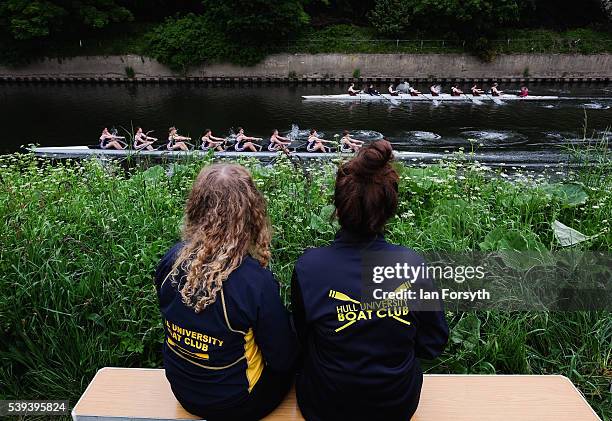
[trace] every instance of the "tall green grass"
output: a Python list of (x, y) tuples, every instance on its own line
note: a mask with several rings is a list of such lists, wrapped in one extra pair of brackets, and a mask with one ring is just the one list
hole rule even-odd
[[(184, 200), (196, 173), (211, 159), (128, 169), (96, 161), (50, 163), (26, 154), (0, 157), (0, 272), (0, 398), (48, 398), (77, 400), (96, 371), (103, 366), (160, 367), (163, 334), (151, 277), (159, 257), (178, 239)], [(588, 249), (611, 250), (612, 238), (609, 227), (612, 216), (612, 175), (608, 170), (587, 176), (567, 174), (564, 182), (573, 186), (551, 185), (535, 174), (521, 173), (511, 181), (482, 166), (454, 163), (422, 167), (397, 166), (401, 174), (399, 212), (388, 225), (388, 240), (420, 250), (476, 250), (519, 238), (520, 247), (558, 249), (550, 224), (556, 219), (588, 235), (601, 234), (581, 246)], [(450, 343), (444, 355), (425, 367), (432, 373), (501, 373), (558, 374), (569, 376), (604, 420), (612, 419), (609, 386), (612, 375), (612, 315), (608, 312), (512, 312), (486, 311), (448, 314), (452, 330)], [(285, 301), (293, 263), (306, 247), (328, 244), (338, 227), (331, 217), (335, 165), (302, 167), (280, 158), (272, 168), (244, 160), (267, 199), (274, 232), (272, 269), (282, 282)]]

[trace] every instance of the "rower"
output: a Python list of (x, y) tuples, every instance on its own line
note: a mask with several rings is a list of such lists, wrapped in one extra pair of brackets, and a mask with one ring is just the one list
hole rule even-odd
[(330, 148), (323, 145), (323, 143), (334, 143), (329, 141), (319, 138), (316, 129), (311, 129), (308, 139), (307, 150), (309, 152), (318, 152), (316, 151), (325, 152), (330, 152), (331, 150)]
[(526, 86), (522, 86), (520, 89), (520, 92), (518, 96), (522, 98), (526, 98), (529, 94), (529, 91), (527, 87)]
[(370, 84), (368, 88), (367, 89), (366, 93), (370, 95), (371, 96), (380, 96), (380, 93), (375, 89), (374, 88), (373, 84)]
[(134, 149), (139, 150), (145, 149), (150, 151), (154, 149), (152, 144), (159, 139), (152, 137), (148, 136), (148, 132), (144, 133), (142, 127), (137, 127), (136, 133), (134, 137)]
[(409, 93), (410, 85), (407, 81), (403, 81), (403, 82), (399, 84), (396, 88), (400, 93)]
[(474, 84), (471, 88), (471, 92), (474, 97), (479, 96), (485, 93), (484, 92), (484, 91), (480, 89), (479, 89), (477, 84)]
[(359, 90), (355, 89), (355, 84), (353, 83), (351, 83), (348, 89), (348, 92), (350, 96), (355, 96), (360, 93), (361, 93), (361, 90)]
[(494, 83), (490, 89), (492, 97), (493, 96), (501, 96), (503, 93), (503, 91), (499, 90), (498, 87), (499, 86), (498, 83)]
[(272, 133), (270, 138), (270, 142), (267, 149), (271, 152), (276, 152), (282, 150), (286, 153), (290, 153), (287, 148), (291, 143), (291, 139), (284, 137), (280, 136), (278, 130), (274, 129)]
[(430, 89), (431, 96), (439, 96), (441, 92), (441, 87), (439, 84), (435, 84), (431, 86), (430, 85), (429, 91)]
[(225, 139), (223, 138), (213, 136), (211, 129), (206, 129), (201, 139), (202, 143), (201, 148), (206, 151), (206, 150), (213, 149), (219, 151), (224, 151), (224, 147)]
[(394, 89), (393, 84), (390, 84), (388, 88), (388, 91), (391, 96), (397, 96), (399, 95), (399, 91)]
[(116, 149), (120, 150), (125, 149), (125, 146), (122, 146), (120, 142), (121, 139), (125, 138), (109, 132), (108, 128), (104, 128), (99, 139), (100, 141), (100, 147), (103, 149)]
[(457, 85), (453, 85), (451, 89), (451, 95), (454, 96), (459, 96), (463, 94), (463, 91), (459, 89), (458, 85), (456, 84)]
[(411, 86), (409, 88), (409, 92), (411, 96), (417, 96), (421, 95), (421, 92)]
[(253, 152), (261, 151), (262, 146), (254, 143), (256, 141), (261, 141), (263, 138), (250, 137), (245, 135), (243, 127), (238, 127), (238, 132), (236, 138), (236, 142), (234, 146), (237, 152), (242, 152), (246, 150)]
[(189, 149), (186, 142), (192, 138), (179, 135), (177, 129), (174, 127), (169, 127), (169, 134), (167, 146), (167, 149), (171, 151), (176, 150), (188, 151)]
[(343, 136), (341, 139), (341, 152), (358, 152), (361, 147), (363, 146), (364, 142), (360, 140), (355, 139), (351, 137), (348, 130), (343, 130)]

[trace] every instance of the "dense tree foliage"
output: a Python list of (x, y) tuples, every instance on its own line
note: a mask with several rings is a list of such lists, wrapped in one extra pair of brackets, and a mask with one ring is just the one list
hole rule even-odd
[(196, 63), (227, 60), (240, 64), (252, 64), (260, 60), (264, 56), (266, 49), (251, 43), (241, 45), (229, 38), (213, 24), (207, 16), (189, 14), (179, 18), (169, 18), (147, 36), (148, 42), (147, 53), (160, 61), (169, 65), (172, 69), (181, 71)]
[(485, 35), (500, 27), (517, 23), (519, 19), (522, 0), (378, 0), (370, 15), (372, 26), (383, 35), (392, 36), (400, 36), (412, 29), (420, 29), (435, 28), (446, 33), (450, 31), (469, 35)]
[(310, 20), (304, 11), (300, 0), (203, 0), (205, 10), (204, 14), (210, 22), (214, 24), (224, 33), (234, 40), (256, 42), (262, 40), (277, 40), (285, 38), (294, 33)]
[[(549, 29), (565, 31), (595, 26), (598, 31), (609, 30), (612, 17), (612, 0), (435, 0), (110, 0), (0, 0), (0, 62), (17, 63), (25, 58), (46, 54), (53, 45), (67, 45), (66, 55), (81, 54), (78, 48), (83, 45), (100, 49), (92, 53), (112, 54), (126, 52), (145, 53), (155, 57), (177, 69), (184, 69), (190, 65), (213, 60), (231, 61), (242, 64), (255, 62), (268, 53), (303, 44), (310, 38), (315, 39), (306, 50), (314, 52), (326, 50), (357, 33), (362, 42), (349, 44), (361, 51), (376, 45), (363, 43), (363, 39), (386, 38), (470, 40), (466, 45), (478, 52), (491, 52), (490, 40), (507, 31), (530, 29)], [(120, 41), (108, 39), (120, 33)], [(328, 39), (320, 39), (323, 33)]]
[(0, 27), (16, 40), (25, 40), (49, 36), (56, 32), (71, 31), (81, 28), (99, 29), (114, 23), (132, 20), (133, 16), (130, 10), (113, 0), (79, 0), (75, 1), (59, 0), (3, 0), (0, 4)]

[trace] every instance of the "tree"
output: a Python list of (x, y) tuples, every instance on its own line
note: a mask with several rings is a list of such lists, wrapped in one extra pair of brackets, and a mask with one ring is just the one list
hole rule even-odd
[(17, 40), (24, 40), (48, 36), (52, 30), (59, 27), (59, 23), (67, 13), (66, 10), (49, 1), (9, 0), (0, 3), (0, 27), (4, 29), (10, 36)]
[(519, 16), (520, 7), (524, 0), (377, 0), (374, 10), (370, 13), (370, 20), (375, 29), (384, 35), (390, 35), (397, 36), (407, 32), (410, 28), (432, 30), (457, 33), (467, 37), (474, 38), (492, 33), (500, 26), (517, 23)]
[(27, 40), (47, 37), (55, 33), (73, 31), (85, 28), (99, 29), (115, 23), (134, 19), (130, 11), (113, 0), (82, 0), (78, 1), (60, 0), (3, 0), (0, 4), (0, 28), (9, 36), (16, 40)]
[(413, 6), (410, 1), (402, 0), (377, 0), (374, 8), (370, 13), (370, 20), (377, 32), (385, 36), (392, 37), (398, 37), (405, 33), (410, 27), (411, 21), (414, 15)]
[(273, 41), (285, 38), (294, 33), (310, 20), (304, 10), (300, 0), (202, 0), (205, 8), (204, 15), (223, 32), (233, 39), (241, 42), (254, 43), (262, 41)]
[(612, 0), (600, 0), (601, 6), (608, 20), (608, 21), (612, 22)]

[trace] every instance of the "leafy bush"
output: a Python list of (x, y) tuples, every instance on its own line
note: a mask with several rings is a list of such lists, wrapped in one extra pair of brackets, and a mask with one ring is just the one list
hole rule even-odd
[[(97, 161), (53, 162), (38, 160), (30, 155), (0, 155), (0, 291), (0, 399), (33, 399), (39, 397), (76, 401), (98, 369), (105, 366), (160, 367), (163, 330), (151, 277), (158, 259), (178, 239), (184, 201), (196, 174), (210, 159), (129, 169)], [(524, 181), (510, 182), (477, 165), (466, 167), (439, 164), (426, 167), (397, 167), (400, 173), (398, 214), (388, 223), (387, 240), (419, 250), (477, 250), (521, 246), (526, 248), (555, 247), (550, 223), (556, 218), (589, 235), (603, 233), (584, 245), (589, 249), (607, 251), (612, 248), (612, 235), (608, 221), (612, 220), (612, 172), (605, 170), (599, 176), (581, 180), (583, 191), (574, 186), (537, 186), (526, 172)], [(484, 311), (448, 314), (452, 338), (442, 358), (424, 367), (430, 373), (471, 373), (564, 374), (574, 381), (600, 415), (609, 414), (609, 377), (612, 318), (611, 312), (520, 312)], [(279, 159), (273, 167), (265, 167), (254, 161), (243, 162), (252, 170), (254, 180), (265, 196), (274, 230), (271, 269), (280, 279), (282, 296), (287, 299), (293, 264), (304, 248), (329, 244), (338, 225), (331, 221), (335, 167), (327, 164), (297, 168), (285, 159)]]
[(135, 77), (135, 71), (132, 66), (127, 66), (124, 68), (126, 75), (126, 77), (131, 79)]
[(253, 64), (265, 57), (265, 49), (259, 46), (239, 45), (229, 39), (220, 31), (216, 30), (207, 17), (193, 14), (189, 14), (183, 17), (170, 18), (147, 34), (147, 43), (146, 52), (150, 55), (174, 70), (185, 71), (188, 67), (202, 63), (220, 61), (228, 61), (240, 64)]

